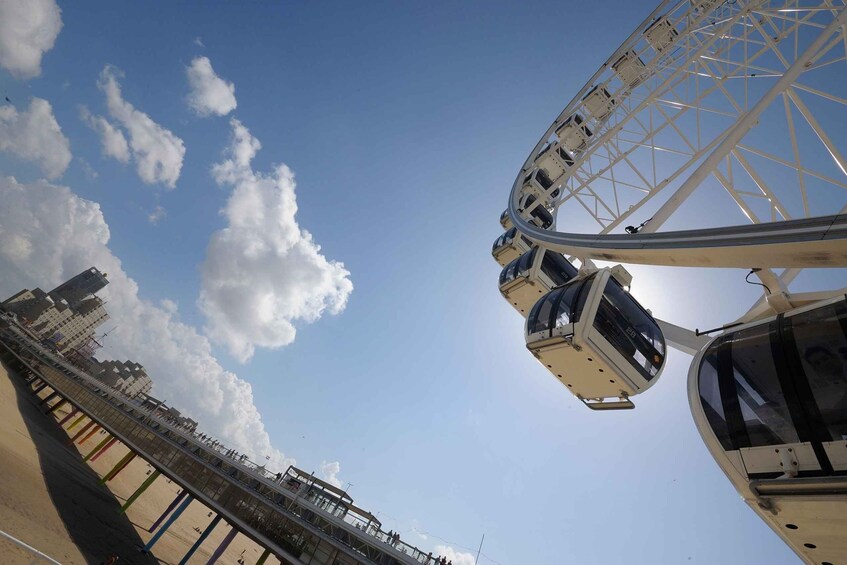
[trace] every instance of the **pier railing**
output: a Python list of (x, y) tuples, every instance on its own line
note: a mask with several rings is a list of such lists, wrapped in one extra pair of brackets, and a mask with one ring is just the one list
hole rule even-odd
[(250, 466), (222, 454), (187, 430), (181, 429), (136, 404), (37, 344), (12, 326), (0, 331), (0, 342), (26, 367), (103, 428), (245, 534), (276, 554), (294, 563), (352, 565), (361, 564), (396, 565), (426, 564), (431, 558), (421, 550), (399, 541), (392, 545), (389, 536), (378, 528), (362, 528), (362, 521), (353, 515), (339, 516), (329, 513), (265, 475), (263, 469)]

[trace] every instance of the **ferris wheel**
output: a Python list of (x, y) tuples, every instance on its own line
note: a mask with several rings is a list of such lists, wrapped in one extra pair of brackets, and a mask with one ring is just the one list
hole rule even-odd
[[(500, 222), (505, 231), (494, 243), (491, 254), (503, 268), (499, 281), (501, 293), (525, 319), (526, 348), (585, 405), (595, 410), (634, 408), (633, 397), (654, 385), (665, 366), (667, 345), (694, 355), (688, 382), (691, 413), (708, 449), (744, 499), (807, 564), (847, 563), (847, 288), (828, 288), (813, 292), (791, 292), (790, 285), (805, 268), (847, 268), (847, 9), (843, 0), (687, 0), (662, 2), (611, 55), (545, 131), (518, 174)], [(708, 337), (656, 318), (628, 292), (632, 277), (622, 265), (599, 268), (594, 261), (653, 265), (751, 269), (762, 283), (763, 297)]]

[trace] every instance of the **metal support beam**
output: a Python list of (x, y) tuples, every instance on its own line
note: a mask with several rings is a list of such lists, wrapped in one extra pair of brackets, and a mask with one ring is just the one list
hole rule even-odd
[(680, 351), (689, 355), (694, 355), (704, 346), (708, 343), (710, 337), (706, 335), (698, 335), (694, 332), (688, 329), (658, 319), (656, 320), (660, 327), (668, 345)]
[(39, 402), (39, 406), (43, 405), (47, 403), (55, 398), (59, 396), (59, 393), (54, 390), (54, 391), (44, 398)]
[(790, 87), (807, 68), (806, 63), (810, 61), (826, 43), (829, 38), (847, 23), (847, 11), (843, 11), (828, 25), (808, 47), (749, 111), (742, 115), (730, 132), (718, 146), (681, 185), (665, 204), (655, 213), (650, 221), (641, 231), (645, 233), (651, 233), (662, 226), (665, 222), (702, 182), (718, 165), (753, 127), (757, 125), (759, 117), (778, 95), (787, 91), (792, 94)]
[(149, 541), (142, 550), (142, 553), (148, 553), (161, 537), (169, 528), (189, 505), (194, 500), (189, 494), (182, 503), (173, 513), (157, 532)]
[[(160, 474), (160, 470), (155, 470), (136, 490), (127, 500), (121, 508), (120, 512), (122, 515), (155, 480)], [(109, 480), (118, 472), (114, 472), (108, 480)]]
[(68, 403), (68, 399), (62, 398), (61, 400), (49, 408), (44, 414), (48, 415), (54, 412), (63, 406)]
[(63, 419), (59, 421), (58, 425), (62, 426), (69, 420), (78, 413), (78, 408), (74, 407), (72, 407), (72, 409)]
[(90, 461), (95, 461), (105, 453), (113, 446), (118, 442), (118, 438), (112, 437), (103, 448), (98, 451), (93, 457), (91, 457)]
[(45, 382), (43, 381), (31, 392), (35, 395), (39, 394), (42, 390), (48, 386), (49, 385)]
[(116, 439), (111, 436), (111, 434), (107, 433), (105, 438), (102, 440), (83, 458), (83, 462), (87, 462), (99, 451), (107, 445), (112, 439)]
[[(91, 420), (78, 431), (74, 436), (70, 438), (70, 443), (73, 443), (80, 437), (84, 434), (93, 426), (95, 426), (95, 421)], [(77, 423), (80, 421), (78, 419)], [(81, 420), (82, 416), (80, 419)]]
[(68, 432), (73, 429), (73, 428), (84, 420), (87, 417), (83, 412), (67, 429)]
[(215, 551), (205, 565), (214, 565), (220, 557), (230, 544), (237, 534), (237, 530), (233, 527)]
[(186, 565), (196, 551), (214, 529), (221, 520), (221, 515), (218, 513), (208, 526), (203, 531), (200, 536), (183, 557), (178, 565)]
[(265, 549), (264, 551), (257, 561), (255, 565), (264, 565), (264, 564), (270, 555), (270, 549)]
[(188, 495), (187, 491), (183, 489), (174, 499), (160, 516), (148, 529), (149, 532), (153, 532), (158, 526), (177, 505)]
[(101, 427), (97, 424), (95, 424), (93, 428), (78, 442), (78, 445), (82, 445), (95, 434), (101, 430)]
[(109, 481), (119, 474), (137, 455), (134, 451), (130, 450), (124, 457), (115, 464), (116, 465), (99, 480), (100, 484), (105, 484), (105, 482)]

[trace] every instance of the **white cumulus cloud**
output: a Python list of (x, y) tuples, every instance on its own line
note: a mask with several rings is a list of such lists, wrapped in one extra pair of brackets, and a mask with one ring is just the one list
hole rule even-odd
[(332, 462), (323, 461), (319, 467), (322, 479), (337, 488), (341, 488), (342, 483), (338, 477), (340, 470), (340, 464), (338, 461)]
[(238, 120), (232, 119), (233, 138), (224, 160), (213, 167), (213, 176), (219, 184), (234, 186), (233, 191), (222, 213), (228, 221), (227, 227), (213, 234), (210, 240), (202, 270), (201, 294), (198, 303), (207, 318), (206, 331), (213, 340), (224, 345), (242, 362), (249, 360), (257, 347), (277, 348), (291, 343), (295, 337), (294, 321), (314, 322), (326, 311), (336, 315), (344, 309), (353, 286), (342, 263), (326, 259), (310, 234), (298, 225), (295, 218), (297, 209), (294, 176), (291, 170), (283, 164), (275, 166), (270, 173), (254, 172), (250, 163), (261, 145)]
[(102, 147), (102, 151), (105, 156), (113, 158), (123, 163), (129, 162), (130, 156), (130, 152), (128, 143), (122, 132), (105, 118), (101, 116), (94, 115), (84, 106), (80, 106), (79, 111), (81, 120), (100, 136)]
[(475, 565), (475, 559), (474, 555), (468, 552), (462, 552), (455, 549), (450, 546), (442, 545), (438, 545), (434, 547), (433, 555), (446, 557), (448, 561), (452, 561), (453, 565)]
[(212, 115), (223, 116), (234, 110), (237, 106), (234, 84), (219, 77), (215, 72), (208, 57), (203, 56), (194, 58), (191, 63), (186, 69), (188, 79), (191, 90), (187, 99), (188, 105), (197, 115), (204, 117)]
[(169, 188), (174, 188), (181, 172), (185, 150), (184, 141), (155, 122), (145, 113), (138, 110), (130, 103), (123, 99), (121, 88), (118, 82), (119, 71), (110, 66), (106, 66), (101, 74), (98, 85), (105, 94), (109, 113), (128, 133), (130, 149), (137, 168), (137, 172), (142, 181), (148, 184), (160, 183)]
[(168, 300), (155, 304), (140, 298), (137, 283), (124, 272), (120, 261), (108, 247), (110, 231), (98, 204), (81, 198), (66, 187), (54, 185), (46, 181), (24, 184), (10, 177), (0, 179), (0, 257), (0, 296), (4, 298), (23, 288), (50, 288), (93, 265), (107, 274), (110, 282), (102, 292), (114, 329), (108, 336), (104, 356), (137, 361), (144, 365), (154, 381), (154, 394), (200, 422), (201, 428), (223, 440), (227, 445), (246, 453), (255, 461), (264, 461), (265, 456), (270, 456), (270, 468), (281, 471), (294, 462), (272, 447), (258, 410), (254, 403), (251, 385), (231, 372), (224, 370), (213, 355), (210, 342), (193, 327), (179, 321), (176, 304)]
[(53, 114), (52, 107), (48, 101), (38, 98), (33, 98), (28, 109), (19, 113), (13, 105), (0, 105), (0, 150), (12, 153), (22, 159), (36, 163), (48, 178), (53, 179), (62, 175), (71, 161), (70, 145)]
[(21, 78), (30, 78), (41, 74), (41, 57), (54, 46), (57, 37), (62, 27), (61, 11), (54, 0), (3, 0), (0, 4), (0, 65), (8, 70), (14, 75)]

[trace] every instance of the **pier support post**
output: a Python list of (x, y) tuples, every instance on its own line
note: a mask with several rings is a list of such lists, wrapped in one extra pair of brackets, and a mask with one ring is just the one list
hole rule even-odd
[(55, 398), (59, 396), (59, 393), (54, 390), (54, 391), (44, 398), (39, 402), (39, 406), (47, 403)]
[(62, 426), (69, 420), (78, 413), (78, 409), (77, 407), (73, 407), (71, 411), (61, 420), (59, 421), (59, 425)]
[(133, 451), (130, 450), (122, 459), (117, 462), (115, 466), (100, 479), (100, 484), (104, 484), (114, 478), (135, 458), (137, 454)]
[(142, 553), (149, 553), (154, 545), (176, 520), (189, 505), (193, 499), (189, 494), (185, 499), (156, 533), (142, 550)]
[(48, 415), (54, 412), (69, 402), (68, 401), (67, 399), (62, 398), (61, 400), (48, 409), (44, 414)]
[(90, 458), (90, 461), (95, 461), (105, 453), (113, 446), (118, 442), (118, 438), (111, 436), (110, 437), (109, 441)]
[(77, 443), (81, 446), (96, 433), (101, 429), (99, 425), (95, 423), (94, 427)]
[(214, 565), (236, 536), (238, 532), (233, 525), (232, 528), (215, 551), (211, 556), (205, 565)]
[(178, 565), (186, 565), (193, 555), (221, 520), (221, 515), (218, 513), (208, 526), (204, 530), (196, 541), (184, 556)]
[(264, 551), (257, 561), (255, 565), (264, 565), (270, 554), (270, 549), (265, 549)]
[(84, 420), (87, 416), (83, 413), (73, 422), (71, 424), (67, 429), (68, 433), (71, 430)]
[(35, 395), (39, 394), (42, 390), (48, 386), (47, 383), (42, 381), (32, 392)]
[(111, 435), (107, 433), (106, 437), (102, 440), (83, 458), (83, 462), (87, 462), (99, 451), (107, 444), (113, 439)]
[(175, 498), (169, 505), (159, 518), (148, 528), (148, 532), (153, 532), (158, 526), (175, 507), (179, 504), (181, 500), (187, 496), (187, 492), (184, 488)]
[(73, 443), (80, 437), (88, 431), (91, 427), (95, 425), (95, 422), (92, 420), (85, 425), (70, 439), (70, 443)]
[[(155, 480), (160, 474), (160, 470), (155, 470), (136, 490), (127, 500), (121, 508), (120, 512), (122, 515)], [(107, 480), (109, 480), (118, 473), (116, 472)]]

